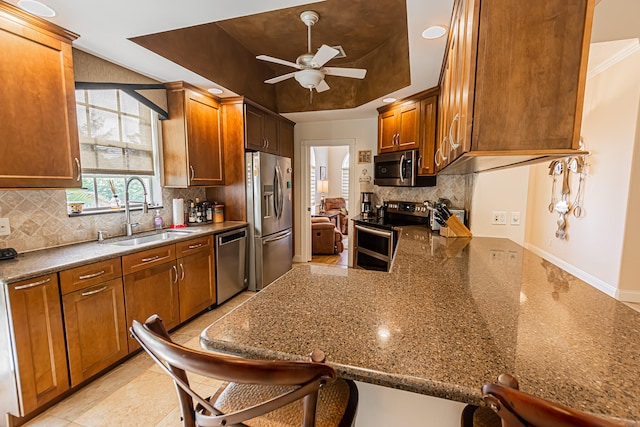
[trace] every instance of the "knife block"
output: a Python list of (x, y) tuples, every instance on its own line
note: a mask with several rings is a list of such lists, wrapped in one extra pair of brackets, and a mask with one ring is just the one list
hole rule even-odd
[(470, 231), (460, 220), (456, 215), (452, 215), (449, 219), (446, 220), (447, 227), (441, 227), (439, 231), (440, 231), (440, 236), (453, 238), (458, 237), (470, 237), (473, 235)]

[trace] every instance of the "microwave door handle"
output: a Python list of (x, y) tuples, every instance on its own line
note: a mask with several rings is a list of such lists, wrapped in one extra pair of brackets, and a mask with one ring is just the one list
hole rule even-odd
[(400, 161), (400, 181), (403, 182), (404, 182), (403, 170), (404, 166), (405, 158), (405, 154), (402, 154)]

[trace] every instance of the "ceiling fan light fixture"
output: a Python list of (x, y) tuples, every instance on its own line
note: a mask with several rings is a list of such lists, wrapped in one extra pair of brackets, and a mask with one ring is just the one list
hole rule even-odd
[(434, 25), (425, 29), (422, 33), (422, 37), (426, 39), (436, 39), (441, 37), (445, 35), (448, 31), (447, 27), (438, 25)]
[(302, 87), (309, 89), (315, 88), (324, 78), (324, 75), (321, 71), (313, 69), (306, 69), (294, 73), (294, 77)]

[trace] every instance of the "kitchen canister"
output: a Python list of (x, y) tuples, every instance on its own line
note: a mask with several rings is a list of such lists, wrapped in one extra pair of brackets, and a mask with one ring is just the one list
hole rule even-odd
[(214, 223), (219, 223), (224, 222), (224, 205), (220, 204), (216, 204), (214, 207), (214, 213), (213, 215)]

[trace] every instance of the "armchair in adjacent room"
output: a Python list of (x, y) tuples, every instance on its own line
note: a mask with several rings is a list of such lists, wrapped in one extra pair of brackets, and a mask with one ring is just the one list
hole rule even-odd
[(346, 208), (346, 202), (344, 198), (340, 197), (334, 198), (325, 198), (325, 212), (328, 214), (338, 213), (338, 227), (343, 235), (348, 235), (348, 212)]
[(334, 223), (329, 218), (323, 217), (316, 217), (311, 218), (312, 224), (312, 253), (315, 255), (323, 254), (328, 255), (339, 254), (345, 249), (342, 241), (343, 236), (339, 229), (335, 227)]

